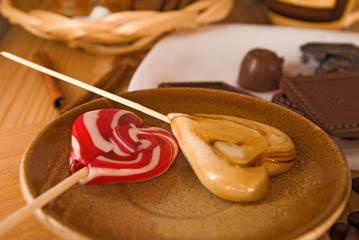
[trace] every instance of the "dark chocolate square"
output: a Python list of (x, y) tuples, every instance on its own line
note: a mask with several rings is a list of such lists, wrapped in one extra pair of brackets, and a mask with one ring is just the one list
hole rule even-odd
[(294, 111), (299, 114), (304, 116), (304, 113), (301, 112), (295, 104), (293, 104), (291, 100), (281, 91), (282, 92), (280, 92), (276, 94), (272, 97), (272, 102), (285, 107), (293, 111)]
[(285, 94), (290, 100), (294, 104), (298, 107), (298, 109), (311, 119), (315, 123), (331, 135), (343, 138), (355, 138), (359, 137), (359, 71), (353, 72), (338, 73), (322, 74), (318, 74), (310, 76), (301, 76), (289, 78), (282, 78), (280, 86)]

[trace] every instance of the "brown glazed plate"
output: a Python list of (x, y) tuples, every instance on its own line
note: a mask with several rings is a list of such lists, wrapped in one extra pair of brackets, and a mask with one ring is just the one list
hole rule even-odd
[[(251, 203), (236, 203), (220, 199), (204, 188), (196, 177), (184, 156), (180, 154), (170, 169), (161, 176), (144, 182), (111, 184), (84, 186), (77, 184), (43, 208), (36, 212), (40, 220), (58, 235), (68, 239), (254, 239), (317, 239), (333, 224), (344, 208), (350, 192), (350, 174), (347, 163), (342, 153), (330, 137), (318, 127), (303, 117), (278, 105), (256, 98), (239, 94), (215, 90), (174, 88), (137, 91), (125, 93), (122, 96), (165, 114), (172, 112), (221, 114), (237, 116), (254, 120), (277, 127), (287, 133), (293, 140), (298, 150), (297, 161), (293, 168), (284, 174), (271, 178), (269, 192), (263, 200)], [(60, 116), (39, 133), (28, 148), (23, 158), (20, 173), (22, 191), (26, 200), (31, 201), (43, 191), (69, 176), (69, 160), (71, 127), (76, 118), (87, 111), (104, 108), (130, 109), (107, 99), (99, 99), (80, 106)], [(132, 110), (144, 118), (146, 123), (170, 130), (169, 124)]]

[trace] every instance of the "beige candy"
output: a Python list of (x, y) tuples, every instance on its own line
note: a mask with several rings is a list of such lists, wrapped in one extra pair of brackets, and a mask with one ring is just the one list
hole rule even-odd
[(269, 180), (269, 176), (280, 174), (290, 169), (294, 163), (296, 152), (294, 144), (286, 134), (279, 130), (270, 126), (253, 121), (236, 117), (219, 115), (197, 114), (192, 115), (179, 113), (171, 113), (167, 116), (171, 121), (171, 126), (173, 133), (178, 141), (182, 151), (202, 184), (209, 190), (218, 196), (225, 199), (238, 202), (250, 202), (262, 199), (266, 194), (268, 190)]

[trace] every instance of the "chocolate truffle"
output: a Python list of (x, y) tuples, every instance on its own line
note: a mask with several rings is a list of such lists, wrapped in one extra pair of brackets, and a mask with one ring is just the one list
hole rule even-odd
[(348, 224), (344, 223), (336, 223), (330, 228), (329, 233), (329, 235), (332, 240), (344, 240), (349, 230), (350, 226)]
[(282, 70), (283, 58), (278, 57), (276, 53), (273, 52), (266, 49), (257, 48), (248, 52), (245, 56), (242, 62), (240, 69), (238, 81), (239, 86), (246, 89), (260, 92), (273, 90), (279, 88), (279, 83), (282, 76)]
[(352, 188), (355, 192), (359, 194), (359, 177), (356, 177), (352, 179)]
[(359, 229), (359, 211), (356, 211), (352, 212), (348, 215), (347, 220), (350, 225), (358, 229)]

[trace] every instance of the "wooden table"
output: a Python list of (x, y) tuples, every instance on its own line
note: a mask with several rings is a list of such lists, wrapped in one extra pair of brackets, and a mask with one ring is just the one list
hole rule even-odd
[[(0, 185), (0, 219), (4, 218), (25, 204), (21, 192), (19, 184), (19, 166), (22, 155), (34, 136), (48, 123), (59, 116), (59, 112), (53, 107), (39, 73), (35, 71), (1, 57), (0, 62), (0, 171), (1, 178)], [(40, 50), (44, 50), (49, 53), (56, 70), (67, 75), (88, 83), (93, 83), (113, 67), (113, 64), (131, 61), (133, 68), (129, 70), (129, 75), (123, 78), (116, 92), (126, 91), (131, 75), (146, 52), (142, 52), (124, 56), (103, 56), (86, 53), (79, 50), (70, 49), (58, 42), (48, 41), (34, 36), (17, 26), (11, 26), (0, 40), (0, 49), (10, 52), (28, 59), (32, 59), (34, 53)], [(222, 22), (231, 22), (261, 24), (270, 24), (265, 14), (266, 9), (262, 0), (236, 0), (232, 13)], [(3, 237), (5, 239), (58, 239), (42, 225), (38, 221), (34, 216), (30, 216)], [(60, 83), (60, 87), (63, 91), (65, 96), (65, 102), (71, 102), (85, 91), (65, 83)], [(344, 222), (347, 211), (359, 210), (359, 199), (358, 194), (352, 193), (348, 208), (342, 218)], [(355, 25), (347, 31), (359, 31), (359, 26)], [(359, 172), (353, 172), (354, 176), (359, 176)], [(326, 235), (321, 239), (329, 239)]]

